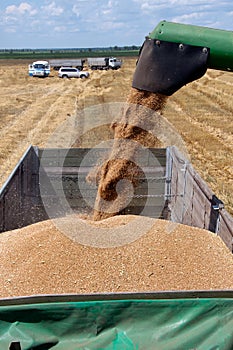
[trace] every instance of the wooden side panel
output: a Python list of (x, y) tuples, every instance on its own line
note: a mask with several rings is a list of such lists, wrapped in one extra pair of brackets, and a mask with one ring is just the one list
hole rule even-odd
[(224, 209), (220, 212), (219, 231), (219, 235), (225, 243), (229, 249), (233, 252), (233, 217)]
[(216, 203), (222, 203), (214, 194), (205, 182), (195, 170), (189, 162), (185, 160), (174, 146), (169, 149), (171, 181), (171, 194), (169, 202), (169, 208), (171, 212), (171, 220), (177, 222), (206, 229), (216, 233), (221, 237), (229, 249), (232, 251), (233, 225), (233, 219), (228, 212), (220, 207), (216, 206)]

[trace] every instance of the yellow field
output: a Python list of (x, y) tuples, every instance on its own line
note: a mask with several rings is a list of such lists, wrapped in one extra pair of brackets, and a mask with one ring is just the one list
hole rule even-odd
[[(27, 63), (17, 62), (0, 62), (0, 130), (1, 134), (0, 143), (0, 187), (4, 183), (24, 152), (30, 144), (44, 147), (48, 138), (58, 126), (70, 116), (75, 115), (76, 111), (89, 106), (111, 102), (124, 102), (129, 92), (135, 65), (136, 59), (125, 59), (122, 69), (115, 71), (100, 71), (90, 72), (90, 78), (86, 80), (76, 79), (67, 80), (59, 79), (55, 71), (46, 79), (33, 78), (28, 76)], [(233, 78), (233, 73), (209, 70), (203, 78), (184, 87), (168, 99), (164, 112), (164, 117), (170, 121), (184, 140), (193, 165), (214, 192), (225, 204), (227, 210), (233, 215), (233, 102), (232, 98)]]

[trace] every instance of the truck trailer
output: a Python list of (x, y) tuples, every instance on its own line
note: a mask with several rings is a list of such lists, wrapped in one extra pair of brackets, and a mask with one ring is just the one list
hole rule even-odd
[(62, 67), (74, 67), (80, 70), (84, 70), (83, 69), (85, 61), (85, 59), (51, 59), (49, 62), (50, 66), (55, 70), (58, 70)]
[[(203, 350), (208, 349), (233, 350), (233, 290), (215, 290), (211, 290), (147, 291), (80, 294), (55, 294), (0, 298), (0, 348), (4, 350), (54, 349), (86, 349), (90, 350), (101, 349), (131, 350), (136, 349), (158, 349), (162, 350), (193, 349)], [(40, 149), (31, 145), (0, 192), (0, 228), (2, 232), (22, 227), (48, 218), (47, 214), (54, 218), (64, 214), (68, 202), (74, 207), (83, 205), (82, 189), (86, 189), (86, 194), (91, 196), (90, 190), (86, 186), (86, 175), (96, 163), (94, 159), (99, 159), (99, 154), (104, 151), (95, 147), (96, 157), (86, 157), (91, 149), (74, 148), (66, 149)], [(170, 96), (183, 86), (203, 76), (208, 68), (233, 72), (233, 32), (166, 22), (162, 21), (145, 41), (141, 50), (133, 80), (132, 86), (137, 89)], [(146, 159), (142, 152), (143, 164), (149, 174), (147, 184), (140, 180), (141, 189), (135, 196), (136, 201), (133, 214), (141, 207), (141, 192), (154, 201), (148, 203), (148, 216), (151, 217), (151, 211), (162, 206), (163, 219), (203, 228), (220, 236), (227, 246), (232, 251), (233, 218), (225, 210), (223, 204), (206, 185), (191, 165), (173, 145), (165, 149), (155, 149), (157, 165), (151, 164), (152, 149)], [(9, 265), (18, 263), (9, 255)], [(149, 188), (161, 192), (148, 192), (150, 181), (154, 185)], [(47, 181), (41, 186), (40, 173)], [(37, 261), (38, 268), (42, 269), (42, 264), (46, 261)], [(12, 283), (10, 274), (5, 287)], [(124, 208), (129, 214), (132, 206)], [(178, 252), (176, 256), (179, 260), (178, 269), (181, 262)], [(215, 260), (213, 247), (209, 246)], [(40, 193), (44, 193), (43, 202)], [(48, 243), (45, 239), (42, 245)], [(13, 285), (17, 289), (21, 286)], [(65, 192), (63, 196), (61, 189)]]
[(116, 70), (120, 68), (122, 64), (122, 61), (113, 57), (100, 57), (96, 58), (87, 58), (88, 67), (92, 69), (93, 70), (107, 70), (109, 69)]

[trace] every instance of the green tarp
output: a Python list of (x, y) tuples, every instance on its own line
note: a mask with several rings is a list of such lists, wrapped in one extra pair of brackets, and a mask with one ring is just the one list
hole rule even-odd
[(0, 350), (14, 349), (29, 350), (35, 349), (40, 350), (76, 350), (80, 349), (87, 350), (91, 349), (122, 350), (140, 349), (147, 350), (151, 349), (168, 350), (218, 350), (233, 350), (233, 292), (220, 297), (216, 293), (207, 298), (205, 293), (200, 295), (191, 293), (177, 294), (171, 293), (159, 294), (145, 294), (105, 295), (80, 297), (76, 296), (35, 297), (22, 299), (4, 300), (0, 301)]

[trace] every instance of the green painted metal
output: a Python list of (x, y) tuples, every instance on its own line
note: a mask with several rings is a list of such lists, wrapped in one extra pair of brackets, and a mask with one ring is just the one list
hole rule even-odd
[(209, 68), (226, 71), (233, 71), (233, 31), (222, 30), (205, 27), (191, 25), (176, 23), (165, 21), (161, 21), (149, 35), (150, 38), (155, 39), (190, 45), (208, 47), (210, 50), (210, 56), (207, 64)]
[(194, 296), (192, 292), (181, 293), (176, 295), (171, 292), (158, 295), (140, 295), (136, 299), (132, 296), (121, 295), (122, 299), (114, 299), (114, 294), (111, 299), (106, 295), (102, 295), (102, 300), (83, 296), (80, 300), (67, 296), (66, 300), (62, 297), (49, 298), (39, 301), (34, 297), (21, 303), (13, 303), (10, 298), (0, 305), (0, 350), (7, 350), (12, 342), (19, 342), (21, 350), (30, 350), (34, 349), (49, 350), (127, 350), (156, 349), (163, 350), (192, 349), (205, 350), (209, 349), (228, 350), (233, 350), (233, 302), (232, 293), (226, 297), (221, 296), (221, 292), (212, 297)]

